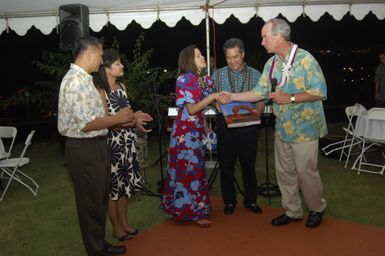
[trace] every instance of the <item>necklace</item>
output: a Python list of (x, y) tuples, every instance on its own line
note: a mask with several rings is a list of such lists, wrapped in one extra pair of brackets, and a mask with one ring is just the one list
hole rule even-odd
[(236, 79), (234, 75), (235, 72), (230, 69), (229, 67), (227, 68), (228, 78), (230, 84), (231, 90), (232, 93), (239, 92), (243, 92), (248, 87), (248, 83), (247, 78), (249, 75), (249, 71), (246, 64), (244, 64), (244, 65), (241, 71), (240, 70), (241, 79), (240, 90), (237, 90), (236, 81)]
[[(294, 44), (290, 52), (289, 59), (287, 63), (282, 62), (282, 69), (281, 67), (282, 76), (280, 81), (277, 85), (276, 88), (279, 88), (285, 85), (287, 81), (289, 76), (291, 75), (291, 71), (292, 65), (294, 61), (296, 53), (297, 53), (298, 45), (296, 44)], [(271, 68), (270, 67), (269, 78), (271, 82), (273, 78), (272, 75), (275, 65), (275, 57), (274, 57)]]
[(201, 91), (203, 95), (205, 91), (205, 89), (207, 86), (205, 82), (203, 77), (201, 76), (199, 76), (198, 79), (199, 88)]

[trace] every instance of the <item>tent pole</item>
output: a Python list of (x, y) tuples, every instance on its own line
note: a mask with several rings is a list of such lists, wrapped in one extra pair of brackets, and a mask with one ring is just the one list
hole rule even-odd
[(206, 31), (206, 57), (207, 69), (207, 73), (209, 76), (211, 72), (210, 67), (210, 37), (209, 20), (209, 0), (206, 1), (205, 9), (205, 13)]

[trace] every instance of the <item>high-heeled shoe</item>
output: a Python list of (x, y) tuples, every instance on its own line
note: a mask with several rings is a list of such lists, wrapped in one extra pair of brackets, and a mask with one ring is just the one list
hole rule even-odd
[(127, 233), (124, 235), (119, 237), (113, 233), (112, 236), (121, 242), (128, 240), (130, 240), (134, 237), (132, 235)]

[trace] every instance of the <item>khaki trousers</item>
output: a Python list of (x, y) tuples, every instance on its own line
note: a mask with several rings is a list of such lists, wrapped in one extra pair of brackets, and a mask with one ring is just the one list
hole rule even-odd
[(281, 191), (282, 197), (282, 205), (286, 210), (286, 215), (292, 218), (303, 218), (303, 209), (301, 204), (300, 191), (301, 190), (304, 201), (309, 211), (321, 212), (325, 210), (326, 206), (326, 201), (322, 198), (323, 188), (320, 175), (317, 168), (318, 156), (318, 147), (319, 143), (318, 139), (307, 142), (296, 142), (290, 143), (282, 141), (276, 137), (274, 146), (275, 154), (275, 166), (277, 181)]

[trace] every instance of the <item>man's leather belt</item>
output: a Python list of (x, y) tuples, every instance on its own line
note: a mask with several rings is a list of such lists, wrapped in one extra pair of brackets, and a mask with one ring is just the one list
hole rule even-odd
[(102, 135), (94, 137), (80, 138), (75, 138), (73, 139), (86, 140), (106, 140), (107, 138), (107, 136), (105, 135)]

